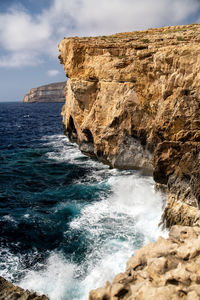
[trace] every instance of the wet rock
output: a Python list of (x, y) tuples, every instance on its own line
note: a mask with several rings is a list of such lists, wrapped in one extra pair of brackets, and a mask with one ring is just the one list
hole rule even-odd
[(107, 284), (105, 288), (90, 291), (89, 300), (101, 300), (105, 299), (116, 300), (120, 299), (133, 300), (150, 300), (161, 299), (165, 300), (172, 299), (200, 299), (200, 293), (200, 228), (176, 225), (171, 228), (168, 239), (160, 238), (154, 243), (151, 243), (136, 251), (133, 257), (131, 257), (127, 265), (126, 272), (120, 274), (115, 277), (112, 284)]
[(0, 299), (3, 300), (48, 300), (49, 298), (43, 295), (41, 296), (37, 295), (35, 292), (31, 292), (27, 290), (23, 290), (22, 288), (16, 286), (4, 279), (5, 278), (0, 277)]

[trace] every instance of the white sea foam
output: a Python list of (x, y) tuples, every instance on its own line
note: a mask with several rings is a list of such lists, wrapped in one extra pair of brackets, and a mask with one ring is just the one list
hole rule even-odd
[(6, 215), (2, 217), (2, 220), (5, 220), (13, 223), (17, 223), (16, 222), (13, 217), (9, 215)]
[(7, 248), (3, 247), (0, 247), (0, 258), (1, 256), (0, 265), (0, 275), (7, 279), (8, 280), (14, 281), (15, 280), (14, 275), (15, 274), (20, 272), (19, 267), (20, 269), (20, 256), (16, 256), (10, 252)]
[(86, 300), (90, 290), (98, 287), (104, 285), (107, 280), (112, 281), (114, 275), (125, 270), (125, 264), (127, 260), (134, 252), (137, 248), (156, 239), (160, 235), (167, 235), (158, 228), (162, 207), (162, 199), (161, 194), (155, 192), (153, 186), (153, 180), (149, 177), (142, 177), (136, 175), (120, 176), (110, 177), (109, 182), (112, 187), (113, 193), (109, 198), (89, 205), (84, 208), (80, 217), (71, 222), (71, 229), (81, 228), (88, 232), (93, 246), (93, 250), (86, 260), (89, 265), (88, 269), (89, 271), (86, 277), (81, 284), (82, 292), (82, 300)]
[(24, 214), (24, 218), (27, 219), (30, 217), (30, 214)]
[[(149, 242), (154, 240), (160, 235), (166, 235), (158, 227), (162, 210), (162, 197), (160, 193), (155, 193), (152, 178), (148, 177), (141, 177), (139, 173), (134, 173), (126, 171), (122, 172), (115, 170), (107, 171), (111, 173), (107, 183), (110, 185), (112, 192), (109, 197), (90, 204), (82, 208), (80, 216), (74, 219), (70, 224), (71, 230), (83, 230), (89, 241), (89, 250), (86, 257), (79, 266), (67, 260), (61, 255), (56, 253), (52, 253), (46, 263), (46, 267), (41, 271), (30, 271), (20, 283), (23, 288), (32, 289), (42, 294), (43, 293), (49, 296), (51, 300), (65, 300), (69, 299), (78, 300), (84, 300), (88, 299), (88, 294), (90, 290), (104, 285), (107, 280), (111, 281), (116, 274), (125, 270), (126, 262), (136, 249)], [(81, 277), (85, 270), (87, 270), (85, 276)]]
[(53, 300), (62, 300), (73, 299), (69, 297), (70, 290), (73, 290), (74, 286), (76, 283), (73, 278), (73, 275), (75, 271), (75, 265), (68, 263), (61, 254), (57, 253), (52, 253), (48, 259), (46, 263), (46, 267), (42, 270), (38, 271), (29, 271), (23, 280), (19, 284), (22, 288), (36, 291), (40, 294), (45, 294), (49, 296)]
[[(102, 164), (95, 160), (90, 159), (90, 158), (83, 154), (81, 152), (76, 144), (70, 142), (68, 138), (66, 136), (62, 135), (54, 135), (50, 136), (44, 136), (42, 140), (46, 146), (47, 144), (51, 150), (45, 154), (47, 157), (49, 159), (62, 163), (62, 162), (72, 164), (84, 168), (86, 167), (91, 170), (85, 175), (85, 179), (89, 182), (96, 181), (100, 182), (103, 178), (108, 176), (110, 171), (108, 166)], [(76, 183), (79, 183), (78, 179)]]
[(44, 136), (42, 139), (43, 142), (44, 140), (44, 144), (49, 146), (52, 147), (52, 151), (50, 151), (45, 155), (50, 159), (52, 159), (61, 162), (66, 161), (70, 162), (68, 161), (74, 162), (77, 158), (81, 158), (83, 156), (81, 152), (78, 150), (78, 146), (75, 144), (71, 143), (67, 137), (63, 135), (54, 135), (50, 136)]
[(44, 144), (49, 146), (52, 147), (52, 151), (47, 152), (46, 155), (49, 159), (51, 159), (55, 160), (59, 162), (65, 162), (74, 163), (80, 165), (85, 166), (86, 163), (84, 159), (86, 159), (88, 165), (95, 168), (100, 170), (101, 171), (105, 169), (108, 169), (108, 166), (100, 164), (100, 163), (94, 160), (92, 160), (83, 154), (81, 152), (76, 144), (70, 142), (68, 138), (66, 136), (62, 135), (54, 135), (50, 136), (44, 136), (42, 139), (43, 142), (44, 140)]
[[(160, 235), (167, 235), (158, 228), (162, 211), (163, 199), (161, 194), (154, 191), (154, 185), (152, 177), (141, 176), (139, 172), (112, 170), (105, 166), (84, 156), (75, 144), (70, 143), (66, 137), (62, 135), (55, 135), (43, 137), (42, 141), (52, 149), (46, 154), (48, 158), (60, 162), (65, 162), (84, 167), (85, 165), (91, 169), (87, 177), (87, 184), (95, 178), (95, 184), (100, 183), (104, 183), (111, 188), (109, 195), (102, 194), (102, 198), (85, 206), (80, 204), (80, 212), (79, 217), (74, 218), (70, 224), (70, 229), (72, 233), (78, 231), (84, 232), (88, 242), (87, 243), (88, 248), (86, 256), (82, 261), (80, 265), (76, 265), (71, 259), (66, 259), (62, 253), (55, 252), (51, 252), (43, 266), (34, 270), (29, 270), (18, 284), (23, 288), (36, 291), (41, 294), (45, 294), (49, 296), (51, 300), (84, 300), (88, 299), (88, 294), (90, 290), (104, 285), (107, 280), (111, 281), (116, 274), (125, 270), (126, 262), (136, 249), (147, 243), (155, 240)], [(9, 279), (16, 280), (8, 274), (24, 271), (20, 269), (20, 258), (15, 258), (13, 254), (6, 253), (5, 258), (6, 270), (0, 269), (2, 275)], [(55, 209), (62, 210), (65, 203), (61, 202)], [(29, 214), (25, 214), (23, 218), (28, 218)], [(13, 221), (7, 216), (8, 220)]]

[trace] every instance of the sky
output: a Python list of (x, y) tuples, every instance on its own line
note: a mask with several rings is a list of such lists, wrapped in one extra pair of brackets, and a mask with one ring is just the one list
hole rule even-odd
[(200, 0), (0, 0), (0, 101), (22, 101), (25, 94), (31, 88), (46, 84), (53, 82), (65, 81), (66, 77), (63, 68), (58, 59), (58, 44), (64, 37), (73, 36), (90, 36), (110, 34), (164, 26), (196, 23), (200, 22)]

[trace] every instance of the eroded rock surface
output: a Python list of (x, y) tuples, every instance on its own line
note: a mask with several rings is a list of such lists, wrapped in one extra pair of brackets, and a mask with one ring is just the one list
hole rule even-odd
[(0, 300), (48, 300), (49, 298), (43, 295), (42, 296), (38, 296), (36, 293), (32, 292), (26, 290), (26, 291), (21, 288), (16, 286), (4, 279), (5, 278), (0, 277)]
[(113, 167), (129, 169), (139, 168), (149, 172), (153, 171), (155, 182), (168, 186), (169, 198), (164, 215), (167, 225), (178, 224), (191, 225), (195, 218), (200, 197), (200, 178), (199, 174), (200, 164), (199, 148), (200, 134), (200, 26), (200, 24), (188, 25), (162, 28), (136, 32), (124, 33), (114, 35), (89, 38), (67, 38), (61, 41), (59, 46), (60, 54), (59, 58), (64, 67), (68, 80), (66, 90), (66, 101), (62, 111), (64, 128), (65, 132), (71, 140), (77, 142), (81, 150), (90, 156), (95, 157)]
[(134, 256), (130, 258), (127, 264), (126, 272), (117, 275), (111, 285), (108, 281), (105, 286), (105, 287), (90, 291), (89, 300), (154, 300), (167, 300), (171, 299), (176, 300), (180, 299), (191, 300), (196, 300), (200, 299), (200, 227), (181, 226), (177, 225), (171, 228), (168, 240), (161, 237), (154, 243), (151, 243), (136, 251)]
[(32, 88), (24, 97), (23, 102), (25, 103), (44, 102), (65, 102), (65, 94), (64, 90), (65, 88), (66, 82), (56, 82), (58, 83), (53, 83), (35, 88)]

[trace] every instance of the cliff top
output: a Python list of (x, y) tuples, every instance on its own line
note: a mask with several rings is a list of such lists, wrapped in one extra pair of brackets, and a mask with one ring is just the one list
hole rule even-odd
[[(83, 42), (92, 41), (90, 42), (97, 41), (108, 42), (119, 41), (121, 40), (126, 42), (139, 41), (146, 44), (146, 43), (159, 42), (160, 42), (159, 36), (163, 34), (163, 40), (160, 41), (164, 41), (165, 37), (167, 40), (169, 35), (172, 38), (182, 37), (184, 39), (183, 40), (180, 38), (176, 40), (179, 41), (185, 41), (184, 38), (185, 36), (189, 37), (194, 38), (193, 32), (200, 31), (200, 25), (199, 23), (195, 23), (193, 24), (185, 25), (169, 26), (158, 28), (151, 28), (146, 30), (142, 30), (129, 32), (115, 33), (117, 34), (99, 36), (89, 37), (76, 37), (78, 36), (68, 38), (64, 37), (64, 39), (70, 39), (77, 40)], [(196, 36), (195, 39), (199, 40), (199, 36)], [(146, 37), (144, 41), (142, 37)], [(146, 39), (149, 37), (149, 40)], [(117, 40), (112, 40), (115, 39)]]
[(63, 88), (63, 90), (66, 84), (66, 80), (65, 82), (57, 82), (44, 85), (34, 88), (31, 88), (30, 91), (32, 91), (36, 90), (41, 91), (45, 90), (52, 89), (54, 90)]
[[(161, 49), (177, 49), (193, 45), (194, 47), (198, 45), (200, 41), (200, 24), (191, 24), (189, 25), (172, 26), (146, 30), (120, 33), (115, 34), (108, 36), (86, 37), (75, 37), (65, 38), (60, 42), (59, 47), (60, 54), (59, 57), (61, 64), (64, 64), (67, 77), (72, 78), (84, 78), (88, 80), (90, 76), (92, 79), (92, 70), (97, 60), (97, 56), (106, 58), (106, 63), (110, 63), (111, 61), (125, 62), (126, 66), (132, 63), (132, 59), (135, 55), (142, 58), (146, 58), (152, 56), (153, 54)], [(95, 56), (95, 60), (89, 65), (86, 58)], [(98, 79), (107, 78), (105, 75), (98, 77)], [(87, 77), (85, 71), (85, 66), (91, 70), (87, 70)]]

